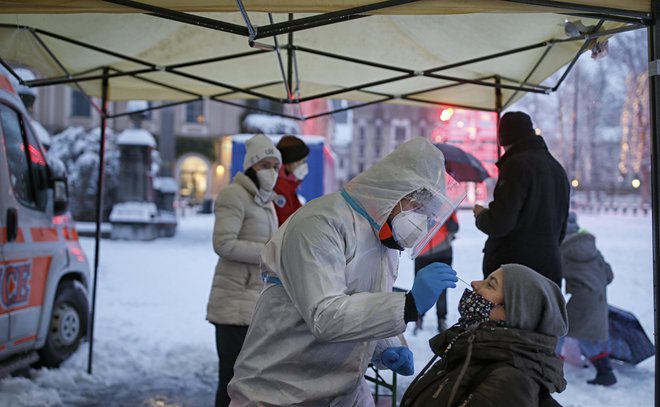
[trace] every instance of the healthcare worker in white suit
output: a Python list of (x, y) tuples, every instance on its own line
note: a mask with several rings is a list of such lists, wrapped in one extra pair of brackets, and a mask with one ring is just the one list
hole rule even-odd
[(443, 263), (434, 263), (418, 271), (410, 293), (391, 292), (397, 275), (399, 256), (404, 247), (418, 253), (462, 199), (450, 196), (442, 153), (425, 138), (414, 138), (350, 181), (342, 191), (310, 201), (285, 222), (261, 252), (261, 269), (265, 284), (256, 305), (245, 341), (234, 368), (234, 376), (228, 388), (232, 406), (374, 406), (374, 401), (363, 375), (370, 362), (404, 375), (413, 375), (413, 353), (406, 347), (403, 337), (407, 322), (416, 321), (418, 316), (432, 307), (443, 290), (456, 285), (456, 272)]

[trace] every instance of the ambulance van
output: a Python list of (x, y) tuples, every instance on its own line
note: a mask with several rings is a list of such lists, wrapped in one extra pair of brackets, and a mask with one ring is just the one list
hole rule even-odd
[(68, 190), (63, 165), (49, 164), (44, 150), (36, 136), (26, 109), (5, 72), (0, 72), (0, 377), (31, 365), (56, 367), (74, 352), (87, 333), (89, 318), (88, 286), (90, 275), (89, 265), (80, 245), (75, 227), (68, 210)]

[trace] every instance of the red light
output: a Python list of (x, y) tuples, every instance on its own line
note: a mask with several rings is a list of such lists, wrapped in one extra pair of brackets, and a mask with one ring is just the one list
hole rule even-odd
[(16, 94), (15, 90), (10, 81), (6, 76), (0, 75), (0, 89), (5, 90), (10, 93)]
[(61, 224), (65, 224), (66, 222), (66, 217), (63, 215), (57, 215), (59, 216), (54, 216), (52, 219), (52, 224), (58, 225)]
[(32, 145), (29, 145), (28, 148), (30, 154), (30, 158), (33, 163), (44, 166), (46, 165), (44, 158), (42, 154), (37, 148)]

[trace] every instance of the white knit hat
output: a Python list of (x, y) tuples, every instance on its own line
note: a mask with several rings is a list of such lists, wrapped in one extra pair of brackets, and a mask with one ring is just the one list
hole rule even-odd
[(246, 153), (243, 164), (243, 169), (244, 171), (266, 157), (272, 157), (277, 159), (281, 163), (282, 161), (280, 152), (275, 146), (270, 138), (262, 134), (257, 134), (246, 141)]

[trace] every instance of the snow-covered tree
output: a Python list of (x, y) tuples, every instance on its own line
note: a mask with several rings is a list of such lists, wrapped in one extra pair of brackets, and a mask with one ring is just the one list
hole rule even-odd
[(297, 121), (279, 116), (252, 113), (247, 115), (243, 121), (243, 127), (247, 133), (281, 134), (291, 134), (293, 135), (300, 134), (300, 128)]
[[(49, 155), (62, 161), (67, 169), (71, 212), (75, 220), (84, 221), (94, 221), (96, 217), (96, 199), (98, 179), (100, 136), (101, 129), (97, 128), (87, 131), (81, 127), (70, 127), (53, 137)], [(105, 154), (105, 180), (103, 202), (104, 208), (103, 219), (106, 220), (113, 205), (118, 185), (119, 171), (119, 152), (116, 142), (116, 136), (112, 130), (107, 129), (106, 133)]]
[[(645, 172), (649, 162), (648, 150), (648, 120), (644, 122), (648, 109), (648, 97), (643, 94), (648, 87), (643, 76), (646, 68), (646, 44), (645, 31), (639, 30), (610, 37), (609, 53), (606, 58), (592, 59), (587, 52), (581, 57), (556, 92), (546, 95), (528, 94), (510, 109), (527, 111), (541, 131), (551, 151), (563, 165), (569, 177), (579, 182), (578, 190), (585, 192), (584, 198), (588, 200), (595, 199), (601, 202), (605, 199), (604, 192), (613, 193), (630, 190), (629, 183), (621, 184), (622, 166), (640, 176), (643, 187), (646, 181)], [(545, 85), (554, 86), (563, 73), (563, 69), (546, 80)], [(642, 202), (646, 191), (642, 188)]]
[(649, 153), (650, 148), (649, 85), (646, 58), (647, 52), (645, 31), (639, 30), (630, 34), (631, 39), (629, 47), (622, 47), (614, 57), (621, 63), (621, 70), (625, 78), (625, 89), (622, 93), (625, 97), (623, 106), (620, 116), (620, 122), (622, 135), (620, 143), (620, 151), (618, 167), (623, 180), (630, 181), (634, 179), (640, 180), (641, 200), (642, 205), (650, 204), (651, 160)]

